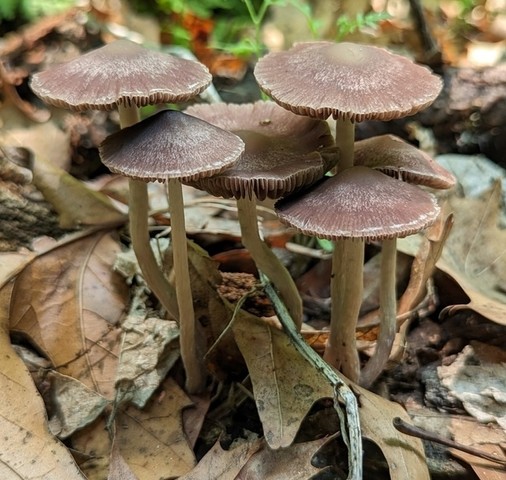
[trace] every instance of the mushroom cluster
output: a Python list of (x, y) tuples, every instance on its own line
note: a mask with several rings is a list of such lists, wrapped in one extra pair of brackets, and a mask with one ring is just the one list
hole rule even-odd
[[(441, 80), (428, 69), (381, 48), (350, 43), (322, 42), (298, 43), (288, 51), (271, 53), (260, 59), (254, 71), (259, 87), (281, 106), (297, 114), (322, 119), (332, 117), (336, 120), (335, 141), (340, 153), (338, 173), (299, 195), (287, 197), (276, 204), (276, 211), (283, 222), (304, 233), (333, 240), (335, 244), (331, 285), (332, 307), (330, 332), (324, 358), (352, 380), (369, 386), (382, 370), (388, 358), (395, 334), (396, 306), (395, 277), (396, 239), (415, 233), (432, 224), (439, 214), (439, 208), (433, 195), (400, 180), (430, 185), (436, 188), (447, 188), (455, 182), (450, 175), (416, 149), (395, 138), (379, 138), (355, 144), (355, 123), (364, 120), (389, 120), (415, 114), (432, 103), (441, 91)], [(355, 330), (362, 298), (363, 279), (364, 243), (372, 240), (383, 240), (383, 250), (380, 310), (381, 322), (376, 352), (361, 373), (355, 338)]]
[[(40, 98), (52, 105), (78, 111), (90, 109), (105, 110), (119, 109), (121, 131), (109, 137), (101, 147), (102, 160), (112, 170), (129, 177), (129, 213), (131, 242), (145, 281), (170, 315), (179, 322), (181, 355), (186, 374), (186, 388), (192, 394), (204, 389), (206, 376), (202, 364), (203, 353), (197, 351), (196, 329), (189, 280), (181, 187), (180, 179), (191, 179), (201, 175), (211, 175), (230, 165), (240, 157), (244, 147), (243, 142), (236, 136), (197, 119), (178, 112), (165, 111), (139, 123), (139, 107), (151, 104), (184, 102), (198, 95), (211, 83), (212, 77), (205, 66), (197, 62), (150, 50), (127, 40), (118, 40), (32, 77), (31, 87)], [(147, 182), (153, 180), (168, 181), (176, 284), (175, 292), (159, 267), (149, 243)]]

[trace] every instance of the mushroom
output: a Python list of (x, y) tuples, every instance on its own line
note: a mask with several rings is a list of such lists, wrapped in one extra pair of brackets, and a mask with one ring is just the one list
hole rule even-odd
[(407, 182), (425, 186), (436, 189), (447, 189), (455, 186), (456, 180), (452, 173), (442, 167), (426, 153), (393, 135), (382, 135), (355, 142), (354, 161), (355, 165), (364, 165), (378, 170), (388, 175)]
[(150, 181), (168, 182), (169, 206), (172, 230), (172, 247), (174, 262), (175, 283), (179, 316), (181, 356), (186, 373), (186, 388), (191, 393), (196, 393), (202, 390), (205, 385), (205, 377), (202, 362), (203, 356), (197, 349), (196, 327), (189, 273), (181, 181), (190, 181), (216, 174), (236, 162), (244, 150), (244, 145), (240, 138), (233, 134), (192, 116), (177, 111), (165, 110), (109, 136), (100, 146), (100, 154), (105, 165), (113, 171), (144, 183)]
[[(139, 122), (138, 107), (152, 104), (169, 102), (174, 103), (187, 101), (200, 93), (210, 84), (212, 77), (206, 67), (200, 63), (149, 50), (128, 40), (117, 40), (68, 62), (57, 65), (48, 70), (35, 74), (31, 81), (31, 89), (48, 104), (77, 111), (118, 109), (121, 129)], [(130, 230), (132, 245), (145, 280), (150, 288), (170, 315), (177, 320), (178, 312), (174, 291), (159, 268), (149, 243), (147, 186), (145, 182), (129, 179), (129, 208)]]
[[(341, 370), (350, 379), (357, 381), (361, 371), (355, 342), (356, 314), (362, 299), (363, 248), (352, 248), (357, 244), (363, 247), (364, 242), (379, 239), (383, 240), (383, 257), (380, 299), (381, 323), (376, 352), (364, 369), (364, 376), (381, 370), (388, 359), (395, 333), (396, 323), (395, 268), (396, 238), (407, 236), (424, 229), (436, 220), (439, 210), (435, 197), (417, 187), (389, 177), (380, 172), (360, 165), (339, 172), (336, 176), (328, 178), (299, 195), (294, 195), (277, 202), (275, 207), (280, 220), (303, 233), (334, 241), (333, 269), (334, 275), (331, 282), (332, 312), (329, 338), (324, 356), (327, 361)], [(342, 264), (341, 255), (351, 249), (351, 256), (343, 255), (350, 262)], [(351, 277), (347, 276), (350, 268), (356, 269)], [(347, 238), (347, 243), (338, 241)]]
[(194, 181), (190, 184), (217, 196), (236, 199), (243, 243), (250, 253), (258, 268), (268, 276), (279, 291), (296, 326), (300, 329), (302, 322), (302, 302), (293, 278), (278, 258), (259, 236), (255, 201), (267, 198), (277, 199), (317, 182), (337, 161), (337, 154), (328, 125), (323, 121), (295, 115), (272, 102), (259, 101), (255, 103), (238, 105), (228, 104), (196, 105), (186, 109), (187, 113), (196, 116), (235, 133), (245, 142), (245, 154), (235, 165), (214, 176)]
[[(414, 114), (431, 104), (440, 92), (442, 84), (440, 78), (432, 74), (428, 68), (416, 65), (404, 57), (393, 54), (382, 48), (345, 42), (339, 43), (321, 41), (295, 44), (289, 51), (270, 53), (259, 60), (253, 72), (261, 89), (280, 105), (298, 114), (324, 119), (331, 116), (336, 120), (335, 141), (340, 153), (338, 171), (343, 171), (354, 166), (354, 152), (355, 122), (372, 119), (379, 120), (389, 120)], [(348, 291), (348, 295), (357, 297), (356, 292), (350, 291), (351, 285), (358, 286), (362, 280), (359, 276), (362, 266), (357, 263), (363, 260), (363, 243), (344, 238), (336, 241), (334, 269), (340, 269), (333, 272), (333, 291)], [(337, 317), (346, 316), (355, 326), (360, 304), (356, 301), (347, 307), (344, 313), (342, 302), (336, 302), (332, 309), (333, 323)], [(357, 379), (357, 369), (349, 371)], [(354, 343), (354, 328), (352, 337), (346, 343)], [(352, 328), (346, 329), (351, 336)], [(327, 348), (336, 349), (328, 344)]]

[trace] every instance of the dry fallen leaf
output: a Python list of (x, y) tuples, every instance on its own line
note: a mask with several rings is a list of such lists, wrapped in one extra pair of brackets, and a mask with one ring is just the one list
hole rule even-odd
[(292, 480), (306, 480), (318, 473), (323, 473), (330, 469), (326, 468), (321, 469), (313, 466), (311, 463), (312, 458), (318, 450), (327, 440), (325, 437), (314, 441), (294, 444), (285, 449), (273, 450), (266, 446), (255, 453), (241, 470), (237, 476), (237, 480), (276, 480), (282, 478), (286, 478)]
[(302, 421), (311, 406), (319, 399), (326, 396), (332, 397), (331, 389), (318, 377), (305, 359), (297, 353), (286, 335), (272, 328), (247, 313), (241, 313), (235, 321), (232, 328), (239, 348), (246, 361), (253, 385), (255, 399), (267, 442), (271, 449), (285, 448), (292, 444)]
[(454, 305), (448, 309), (449, 315), (462, 308), (469, 308), (497, 323), (506, 325), (506, 293), (504, 283), (506, 276), (506, 230), (500, 230), (497, 225), (499, 218), (499, 211), (501, 203), (501, 185), (498, 180), (489, 191), (480, 199), (465, 199), (453, 197), (449, 200), (451, 207), (455, 212), (455, 223), (444, 250), (438, 267), (455, 279), (469, 297), (471, 301), (466, 305)]
[[(458, 443), (478, 449), (490, 455), (496, 456), (499, 459), (506, 460), (505, 454), (500, 445), (506, 445), (506, 431), (494, 424), (483, 425), (468, 417), (452, 417), (449, 429), (453, 435), (453, 439)], [(505, 467), (493, 462), (453, 449), (449, 451), (455, 456), (468, 463), (473, 469), (480, 480), (500, 480), (504, 478), (505, 474)]]
[(182, 409), (191, 406), (191, 401), (182, 390), (172, 379), (168, 378), (162, 385), (162, 393), (158, 396), (151, 399), (145, 409), (139, 410), (134, 407), (125, 408), (116, 418), (116, 434), (120, 452), (132, 471), (141, 480), (158, 480), (162, 478), (171, 478), (183, 475), (191, 470), (196, 463), (193, 451), (183, 431), (182, 424)]
[(221, 446), (218, 440), (207, 453), (192, 470), (177, 480), (201, 480), (205, 478), (209, 479), (232, 480), (236, 480), (240, 471), (248, 461), (264, 444), (262, 440), (258, 439), (252, 441), (248, 441), (228, 450), (224, 450)]
[[(234, 335), (247, 364), (253, 387), (255, 399), (264, 430), (266, 439), (271, 448), (287, 447), (291, 444), (303, 419), (315, 401), (324, 398), (333, 398), (334, 394), (332, 386), (301, 356), (282, 331), (276, 330), (248, 314), (239, 314), (233, 325)], [(391, 480), (427, 480), (429, 476), (422, 443), (419, 439), (401, 434), (393, 426), (392, 421), (394, 417), (400, 417), (409, 422), (409, 417), (400, 405), (388, 401), (360, 387), (352, 385), (358, 395), (360, 420), (363, 434), (378, 445), (382, 451), (389, 465)]]
[[(447, 307), (444, 312), (451, 314), (461, 309), (470, 309), (495, 322), (506, 326), (506, 294), (504, 283), (506, 276), (506, 230), (499, 229), (498, 224), (501, 201), (501, 184), (497, 180), (490, 191), (479, 198), (462, 198), (454, 194), (448, 199), (448, 209), (454, 213), (454, 225), (436, 267), (452, 277), (460, 286), (469, 298), (469, 303)], [(418, 237), (414, 236), (399, 241), (399, 250), (414, 256), (417, 249)]]
[(85, 478), (79, 470), (69, 452), (49, 431), (44, 404), (34, 385), (30, 374), (22, 361), (11, 346), (8, 328), (8, 300), (11, 292), (9, 286), (0, 291), (0, 349), (2, 356), (0, 363), (0, 390), (2, 394), (0, 405), (0, 430), (2, 434), (2, 447), (0, 451), (0, 478), (4, 480), (56, 479), (81, 480)]
[(127, 300), (127, 289), (119, 276), (112, 271), (112, 262), (116, 252), (120, 249), (118, 242), (109, 234), (100, 232), (63, 245), (36, 258), (16, 279), (11, 299), (10, 323), (12, 330), (24, 334), (48, 357), (59, 372), (77, 379), (109, 400), (114, 399), (114, 386), (120, 335), (119, 321), (123, 314)]
[(126, 220), (126, 215), (118, 210), (112, 203), (108, 197), (102, 193), (90, 189), (82, 182), (73, 177), (64, 170), (56, 167), (42, 157), (36, 157), (33, 170), (34, 176), (33, 184), (43, 193), (46, 200), (50, 202), (59, 215), (59, 223), (62, 228), (70, 228), (80, 225), (108, 225), (120, 224)]

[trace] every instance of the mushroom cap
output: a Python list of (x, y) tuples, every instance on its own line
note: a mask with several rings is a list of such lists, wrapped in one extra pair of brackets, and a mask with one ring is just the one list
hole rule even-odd
[(111, 110), (122, 104), (142, 106), (150, 104), (171, 102), (176, 103), (187, 101), (200, 93), (210, 84), (212, 77), (207, 68), (198, 62), (178, 58), (174, 56), (150, 50), (128, 40), (117, 40), (68, 62), (57, 65), (45, 71), (35, 74), (31, 81), (31, 89), (45, 102), (52, 105), (79, 111), (92, 109), (97, 110)]
[(229, 104), (196, 105), (188, 108), (185, 112), (232, 132), (239, 136), (245, 142), (245, 153), (238, 162), (215, 176), (197, 180), (191, 183), (194, 187), (204, 190), (216, 196), (242, 198), (255, 196), (262, 200), (267, 197), (276, 199), (313, 183), (322, 177), (337, 161), (337, 151), (327, 123), (323, 121), (295, 115), (272, 102), (259, 101), (254, 103), (237, 105)]
[(361, 166), (355, 166), (345, 170), (335, 176), (326, 179), (299, 195), (293, 195), (277, 202), (275, 208), (281, 221), (306, 234), (332, 240), (344, 238), (372, 240), (407, 236), (423, 229), (435, 221), (440, 210), (435, 197), (416, 186), (391, 178), (378, 171)]
[(442, 81), (427, 68), (415, 64), (406, 58), (392, 53), (382, 48), (345, 42), (339, 43), (321, 41), (298, 43), (287, 51), (270, 53), (259, 60), (254, 70), (254, 74), (261, 89), (283, 107), (298, 114), (325, 119), (332, 115), (335, 119), (348, 119), (354, 122), (372, 119), (389, 120), (414, 114), (432, 103), (442, 88)]
[(427, 154), (419, 149), (407, 143), (398, 137), (388, 134), (355, 142), (354, 159), (355, 165), (361, 165), (376, 169), (390, 176), (404, 181), (437, 189), (447, 189), (455, 186), (456, 180), (454, 176), (435, 161)]
[(165, 181), (170, 178), (177, 178), (187, 181), (215, 174), (237, 161), (244, 149), (244, 142), (232, 133), (221, 129), (202, 120), (178, 111), (164, 110), (140, 122), (111, 135), (100, 145), (99, 150), (103, 163), (112, 171), (133, 178), (145, 181)]

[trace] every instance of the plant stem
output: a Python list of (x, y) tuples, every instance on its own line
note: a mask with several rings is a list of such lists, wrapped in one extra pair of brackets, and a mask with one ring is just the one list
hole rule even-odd
[(356, 343), (356, 327), (362, 299), (363, 283), (364, 242), (362, 239), (341, 239), (336, 241), (333, 257), (333, 273), (331, 279), (331, 296), (332, 300), (331, 319), (329, 338), (324, 353), (324, 359), (331, 365), (342, 371), (345, 376), (355, 382), (359, 379), (360, 366)]
[(190, 393), (199, 393), (204, 389), (206, 378), (202, 358), (197, 351), (196, 324), (191, 287), (188, 262), (187, 241), (185, 227), (184, 207), (181, 182), (177, 179), (168, 179), (169, 209), (171, 221), (171, 231), (173, 258), (176, 292), (179, 311), (180, 345), (182, 361), (186, 372), (186, 390)]
[[(150, 246), (150, 239), (148, 227), (148, 202), (147, 183), (139, 180), (129, 179), (129, 217), (131, 241), (138, 263), (146, 283), (170, 316), (177, 321), (179, 317), (174, 289), (168, 282), (158, 264)], [(139, 121), (138, 107), (120, 105), (118, 107), (121, 129), (130, 126)]]
[(256, 207), (256, 200), (254, 196), (252, 199), (247, 198), (237, 199), (238, 214), (242, 237), (242, 242), (245, 248), (249, 251), (259, 270), (265, 273), (279, 291), (284, 302), (298, 330), (301, 328), (303, 312), (302, 301), (296, 285), (291, 275), (279, 259), (265, 243), (260, 237), (258, 227)]
[[(308, 345), (299, 332), (295, 330), (293, 323), (288, 320), (289, 314), (284, 304), (280, 300), (272, 285), (268, 281), (260, 271), (260, 277), (267, 295), (270, 299), (281, 323), (292, 344), (296, 349), (334, 389), (334, 407), (339, 417), (341, 434), (348, 449), (348, 475), (347, 480), (361, 480), (363, 463), (362, 438), (357, 398), (348, 384), (342, 379), (340, 374), (335, 371)], [(344, 404), (344, 412), (342, 406)]]
[(381, 278), (380, 289), (380, 329), (376, 344), (376, 349), (373, 355), (363, 369), (360, 378), (360, 385), (368, 389), (381, 373), (386, 365), (390, 355), (395, 337), (396, 329), (396, 313), (397, 309), (396, 300), (396, 261), (397, 253), (396, 244), (397, 244), (395, 237), (394, 239), (387, 239), (383, 241), (381, 264), (380, 273)]

